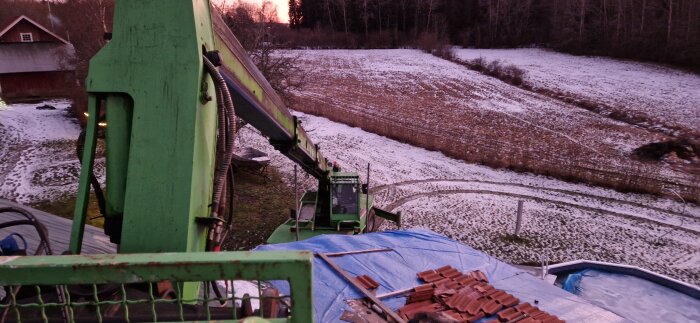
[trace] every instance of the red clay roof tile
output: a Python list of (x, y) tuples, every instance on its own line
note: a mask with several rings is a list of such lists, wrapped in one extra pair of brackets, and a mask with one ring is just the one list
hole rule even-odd
[(424, 282), (429, 283), (431, 283), (442, 279), (444, 278), (437, 273), (433, 272), (434, 273), (429, 273), (425, 275), (420, 276), (420, 277)]
[(558, 317), (550, 315), (550, 317), (543, 320), (539, 320), (543, 323), (565, 323), (565, 321), (558, 318)]
[(531, 304), (526, 302), (518, 305), (514, 308), (521, 312), (524, 312), (529, 309), (534, 308)]
[(497, 313), (497, 317), (499, 321), (504, 322), (509, 321), (521, 315), (521, 313), (515, 309), (513, 308), (507, 308), (503, 310), (502, 310)]
[(420, 279), (423, 279), (424, 276), (431, 274), (435, 274), (435, 271), (431, 269), (421, 272), (417, 273), (417, 277)]
[(473, 315), (477, 314), (482, 307), (487, 301), (485, 298), (481, 297), (480, 298), (472, 299), (474, 300), (470, 301), (464, 310), (465, 311), (470, 314)]
[(433, 288), (432, 284), (427, 283), (429, 284), (425, 284), (414, 287), (414, 291), (418, 292), (428, 290), (433, 290), (434, 286)]
[(451, 297), (458, 292), (453, 289), (449, 289), (444, 286), (442, 286), (434, 290), (433, 294), (438, 300), (443, 299), (447, 299)]
[(423, 301), (404, 306), (400, 310), (399, 308), (399, 312), (405, 315), (408, 319), (412, 319), (416, 314), (421, 313), (427, 312), (428, 313), (432, 313), (440, 311), (445, 308), (438, 304), (431, 301)]
[(500, 297), (505, 295), (505, 292), (495, 288), (488, 290), (484, 293), (484, 296), (486, 296), (492, 299), (497, 299)]
[(373, 289), (379, 288), (380, 284), (370, 276), (369, 275), (365, 275), (363, 277), (374, 287)]
[(454, 281), (449, 281), (445, 286), (450, 289), (456, 289), (460, 287), (459, 283), (458, 283)]
[(453, 268), (449, 269), (439, 273), (444, 277), (449, 278), (454, 278), (458, 277), (462, 275), (461, 272)]
[(443, 314), (457, 321), (462, 321), (462, 316), (457, 312), (453, 310), (446, 310), (448, 311), (444, 311)]
[(539, 321), (534, 319), (530, 317), (527, 317), (525, 318), (516, 322), (520, 323), (540, 323)]
[(483, 283), (483, 282), (474, 286), (474, 290), (475, 289), (481, 293), (484, 294), (486, 294), (491, 291), (495, 289), (494, 287), (487, 283)]
[(474, 315), (468, 316), (466, 318), (467, 322), (469, 322), (471, 323), (481, 319), (485, 317), (485, 314), (482, 312), (480, 312)]
[(455, 278), (453, 279), (463, 285), (467, 285), (468, 283), (475, 282), (475, 283), (478, 282), (474, 277), (467, 275), (462, 275)]
[(379, 287), (379, 283), (378, 283), (373, 279), (370, 277), (366, 275), (356, 276), (356, 281), (360, 284), (365, 288), (369, 290), (373, 290), (378, 288)]
[(520, 301), (520, 300), (512, 295), (508, 294), (503, 298), (499, 298), (497, 301), (502, 305), (505, 307), (509, 307), (517, 305)]
[(480, 281), (484, 282), (488, 282), (488, 279), (484, 273), (478, 270), (477, 270), (470, 273), (473, 277)]
[(429, 300), (431, 300), (433, 296), (432, 292), (426, 291), (428, 292), (415, 292), (408, 295), (407, 304), (419, 302)]
[(448, 265), (435, 269), (436, 272), (441, 273), (450, 270), (455, 270), (452, 266)]
[(494, 300), (489, 300), (488, 302), (483, 305), (482, 304), (482, 309), (486, 314), (491, 315), (492, 315), (498, 312), (502, 307), (502, 305), (501, 305)]
[(439, 277), (443, 279), (436, 280), (438, 281), (433, 281), (433, 282), (436, 287), (441, 285), (445, 285), (452, 281), (452, 280), (448, 278), (445, 278)]

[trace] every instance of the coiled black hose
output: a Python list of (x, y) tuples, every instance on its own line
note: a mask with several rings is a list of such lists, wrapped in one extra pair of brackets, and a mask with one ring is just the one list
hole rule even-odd
[(26, 220), (17, 220), (0, 223), (0, 229), (21, 225), (30, 225), (34, 227), (40, 239), (40, 242), (35, 253), (35, 255), (43, 250), (46, 255), (51, 255), (53, 254), (48, 236), (48, 232), (45, 226), (33, 215), (29, 212), (23, 209), (14, 207), (0, 207), (0, 213), (16, 213), (26, 218)]

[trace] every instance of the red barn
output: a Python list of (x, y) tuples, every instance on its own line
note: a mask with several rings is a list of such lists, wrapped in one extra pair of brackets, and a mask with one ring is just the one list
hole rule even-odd
[(75, 49), (70, 43), (29, 18), (25, 16), (20, 16), (5, 26), (0, 28), (0, 97), (8, 101), (27, 100), (66, 96), (68, 88), (74, 84)]

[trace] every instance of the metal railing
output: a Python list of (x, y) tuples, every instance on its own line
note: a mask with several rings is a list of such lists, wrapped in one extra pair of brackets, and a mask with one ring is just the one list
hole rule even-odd
[[(309, 251), (294, 252), (236, 252), (202, 253), (121, 254), (46, 256), (0, 257), (0, 285), (5, 290), (0, 295), (0, 322), (139, 322), (217, 320), (238, 320), (248, 317), (265, 317), (269, 322), (313, 322), (312, 283), (312, 255)], [(244, 282), (258, 291), (242, 295), (234, 289)], [(278, 289), (273, 288), (269, 281), (275, 281), (275, 287), (281, 287), (286, 295), (282, 295)]]

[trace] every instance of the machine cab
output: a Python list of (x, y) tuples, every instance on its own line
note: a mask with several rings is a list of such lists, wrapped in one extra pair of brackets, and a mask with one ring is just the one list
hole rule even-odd
[(351, 227), (360, 226), (360, 217), (361, 183), (358, 175), (351, 173), (335, 173), (331, 178), (331, 182), (330, 186), (331, 192), (331, 199), (330, 203), (331, 207), (331, 222), (339, 228), (344, 227)]

